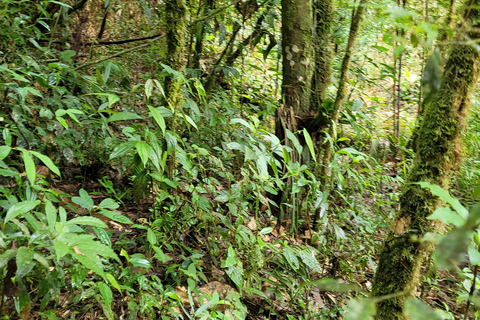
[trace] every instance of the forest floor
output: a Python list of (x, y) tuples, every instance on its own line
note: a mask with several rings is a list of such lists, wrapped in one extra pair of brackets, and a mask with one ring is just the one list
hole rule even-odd
[[(164, 280), (163, 286), (171, 286), (183, 305), (170, 309), (179, 314), (187, 314), (202, 306), (196, 294), (190, 294), (186, 283), (179, 283), (173, 280), (168, 275), (179, 271), (179, 267), (189, 252), (199, 252), (203, 257), (199, 264), (206, 278), (199, 281), (199, 292), (212, 296), (215, 290), (223, 300), (229, 293), (237, 291), (235, 284), (223, 270), (218, 259), (210, 254), (205, 245), (211, 236), (205, 233), (199, 233), (194, 225), (181, 231), (180, 240), (182, 246), (175, 246), (173, 251), (163, 248), (168, 261), (153, 263), (151, 268), (134, 267), (122, 257), (122, 269), (130, 269), (131, 275), (136, 273)], [(338, 319), (341, 310), (350, 299), (363, 293), (325, 291), (313, 285), (303, 294), (304, 306), (308, 306), (309, 312), (301, 311), (287, 301), (292, 294), (286, 291), (296, 289), (283, 287), (281, 294), (273, 294), (271, 288), (278, 280), (271, 276), (273, 270), (280, 267), (275, 263), (267, 263), (263, 268), (257, 271), (261, 279), (272, 279), (263, 283), (261, 288), (262, 294), (245, 294), (241, 302), (247, 307), (245, 319), (287, 319), (287, 315), (319, 313), (323, 310), (337, 310), (329, 315), (326, 311), (321, 319)], [(364, 294), (369, 292), (373, 278), (376, 259), (372, 259), (370, 264), (361, 266), (356, 262), (355, 252), (346, 251), (335, 251), (331, 257), (316, 256), (323, 272), (310, 271), (312, 279), (334, 278), (341, 283), (353, 284), (362, 287)], [(432, 271), (418, 291), (418, 295), (432, 307), (452, 312), (458, 320), (465, 313), (465, 303), (456, 304), (462, 280), (453, 273)], [(59, 319), (104, 319), (104, 312), (102, 307), (90, 293), (64, 289), (54, 304), (48, 306)], [(283, 226), (277, 228), (275, 219), (266, 215), (257, 219), (253, 214), (243, 221), (243, 225), (255, 233), (264, 228), (269, 227), (274, 228), (270, 233), (258, 235), (262, 241), (275, 247), (287, 244), (291, 246), (314, 246), (319, 243), (312, 243), (313, 230), (301, 230), (295, 237), (286, 232)], [(137, 240), (145, 234), (144, 230), (119, 223), (98, 215), (113, 231), (111, 238), (112, 247), (116, 250), (122, 249), (130, 256), (139, 253), (152, 257), (144, 242)], [(109, 196), (99, 191), (103, 187), (96, 181), (65, 180), (55, 184), (56, 191), (65, 196), (61, 198), (70, 209), (69, 218), (88, 214), (68, 198), (76, 195), (81, 187), (91, 191), (91, 196), (96, 204)], [(135, 225), (148, 225), (148, 221), (151, 217), (154, 201), (152, 197), (139, 203), (127, 202), (116, 211), (132, 220)], [(148, 317), (131, 317), (129, 306), (132, 295), (126, 297), (115, 290), (111, 310), (120, 319), (148, 319)], [(31, 319), (46, 319), (45, 313), (38, 313), (40, 302), (32, 302)], [(374, 232), (373, 239), (379, 249), (386, 232), (379, 228)], [(14, 314), (15, 307), (13, 299), (8, 299), (3, 307), (4, 314)], [(374, 201), (367, 193), (356, 199), (372, 206)], [(218, 256), (226, 257), (228, 246), (220, 246)], [(172, 314), (163, 310), (156, 313), (169, 318), (174, 318)], [(398, 192), (395, 184), (383, 191)], [(228, 305), (218, 305), (219, 310), (224, 312)], [(73, 281), (67, 271), (65, 275), (68, 283)], [(267, 250), (267, 256), (275, 253)], [(240, 260), (249, 258), (240, 256)], [(133, 291), (139, 287), (132, 286)], [(184, 198), (190, 196), (185, 193)]]

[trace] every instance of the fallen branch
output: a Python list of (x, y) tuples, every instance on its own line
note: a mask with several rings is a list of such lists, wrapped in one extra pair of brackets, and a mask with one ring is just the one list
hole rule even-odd
[(153, 42), (159, 39), (164, 37), (164, 35), (160, 35), (162, 36), (158, 36), (147, 43), (128, 49), (121, 51), (117, 53), (101, 59), (99, 60), (84, 64), (74, 68), (74, 70), (79, 70), (87, 67), (93, 65), (97, 64), (110, 59), (113, 58), (120, 56), (126, 53), (140, 49), (148, 46)]
[(143, 40), (147, 40), (156, 38), (161, 36), (161, 34), (157, 34), (152, 36), (143, 37), (128, 39), (112, 41), (97, 41), (83, 44), (83, 46), (96, 45), (104, 45), (121, 44), (139, 41)]

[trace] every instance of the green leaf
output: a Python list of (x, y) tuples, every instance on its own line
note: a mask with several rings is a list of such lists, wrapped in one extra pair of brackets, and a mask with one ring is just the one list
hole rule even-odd
[(431, 220), (438, 219), (442, 221), (447, 224), (453, 224), (453, 225), (458, 227), (464, 224), (466, 220), (462, 218), (457, 212), (453, 211), (448, 207), (444, 207), (436, 210), (433, 214), (426, 218)]
[(146, 166), (146, 165), (151, 154), (152, 153), (154, 152), (151, 146), (145, 141), (140, 141), (136, 144), (136, 148), (139, 155), (141, 159), (144, 166)]
[(243, 119), (239, 118), (235, 118), (230, 121), (230, 125), (238, 123), (241, 124), (248, 129), (253, 132), (255, 132), (255, 130), (253, 126), (248, 123), (248, 122)]
[(113, 300), (113, 294), (109, 286), (106, 284), (102, 282), (97, 282), (97, 285), (101, 294), (105, 301), (107, 305), (108, 305), (112, 304)]
[(164, 118), (160, 112), (155, 108), (151, 106), (148, 106), (149, 109), (152, 115), (152, 116), (161, 129), (163, 135), (165, 134), (166, 126)]
[(198, 128), (196, 124), (193, 119), (189, 116), (185, 114), (184, 117), (188, 123), (189, 123), (198, 130)]
[(454, 210), (464, 219), (467, 219), (468, 215), (468, 210), (463, 206), (462, 206), (458, 200), (450, 195), (449, 192), (441, 188), (440, 186), (431, 184), (426, 182), (418, 182), (417, 184), (421, 186), (422, 188), (426, 188), (430, 190), (432, 194), (436, 195), (437, 196), (443, 201), (451, 205)]
[(216, 290), (213, 294), (212, 298), (213, 299), (204, 304), (195, 311), (195, 316), (197, 316), (197, 317), (207, 310), (211, 305), (215, 306), (218, 303), (219, 299), (218, 293)]
[(113, 287), (117, 289), (120, 293), (122, 292), (120, 287), (118, 283), (114, 277), (109, 273), (108, 274), (107, 272), (106, 277), (110, 283), (111, 283)]
[(147, 268), (147, 269), (152, 267), (151, 264), (146, 258), (143, 254), (137, 253), (130, 256), (130, 262), (134, 267), (138, 267)]
[(153, 89), (153, 81), (152, 79), (148, 79), (145, 84), (145, 94), (148, 102), (149, 98), (150, 99)]
[(320, 265), (315, 257), (313, 250), (307, 248), (298, 252), (298, 255), (301, 259), (303, 263), (318, 273), (322, 275), (323, 271)]
[(11, 150), (11, 147), (7, 146), (0, 146), (0, 160), (2, 160), (8, 156)]
[(125, 112), (120, 112), (118, 113), (113, 115), (107, 119), (107, 123), (113, 122), (115, 121), (134, 120), (142, 119), (142, 117), (135, 113)]
[(314, 149), (313, 142), (307, 130), (304, 127), (303, 132), (305, 139), (305, 141), (310, 151), (310, 153), (315, 162), (317, 162), (317, 161)]
[(469, 246), (471, 242), (471, 238), (472, 232), (466, 231), (462, 228), (456, 228), (446, 235), (441, 241), (437, 247), (435, 254), (435, 261), (438, 268), (443, 269), (450, 269), (457, 265), (463, 260), (467, 252)]
[(17, 216), (22, 215), (34, 209), (40, 202), (39, 200), (35, 201), (25, 201), (17, 203), (10, 207), (4, 219), (3, 223), (5, 224), (11, 220), (16, 218)]
[(403, 45), (399, 45), (394, 48), (394, 57), (395, 59), (399, 58), (402, 53), (405, 49), (405, 45), (401, 44)]
[(99, 219), (94, 217), (88, 216), (84, 216), (80, 217), (77, 217), (67, 221), (66, 225), (70, 225), (74, 224), (81, 225), (93, 226), (94, 227), (107, 228), (107, 225)]
[(339, 280), (328, 278), (324, 278), (322, 279), (311, 281), (306, 281), (301, 284), (299, 289), (300, 289), (306, 286), (314, 286), (321, 290), (322, 291), (343, 292), (354, 291), (360, 291), (359, 287), (353, 284), (344, 283), (337, 281)]
[(80, 197), (72, 197), (72, 202), (73, 202), (78, 205), (87, 210), (90, 211), (93, 209), (94, 205), (93, 199), (89, 196), (88, 192), (86, 191), (82, 188), (79, 192)]
[(34, 151), (30, 151), (33, 155), (40, 159), (48, 168), (48, 169), (56, 174), (60, 177), (61, 176), (60, 172), (58, 168), (53, 162), (50, 158), (38, 152)]
[(412, 297), (408, 297), (405, 302), (404, 313), (407, 318), (413, 320), (423, 320), (427, 319), (432, 320), (443, 320), (444, 318), (438, 315), (429, 305), (422, 301)]
[(116, 147), (110, 156), (110, 159), (113, 159), (117, 157), (122, 156), (128, 153), (133, 150), (137, 142), (132, 140), (119, 145), (119, 146)]
[(286, 246), (283, 250), (283, 254), (289, 264), (292, 268), (293, 270), (297, 271), (300, 265), (299, 264), (298, 258), (297, 258), (295, 250), (288, 246)]
[(118, 208), (119, 206), (119, 204), (112, 199), (110, 198), (106, 198), (99, 204), (99, 208), (110, 209), (114, 210)]
[(105, 216), (110, 219), (119, 223), (126, 224), (133, 224), (133, 222), (127, 217), (121, 214), (107, 210), (103, 209), (101, 209), (101, 214)]
[(7, 250), (1, 254), (0, 255), (0, 270), (4, 270), (3, 269), (12, 258), (16, 256), (17, 252), (17, 250), (9, 249)]
[(16, 259), (17, 269), (15, 277), (18, 280), (22, 278), (28, 274), (33, 268), (35, 265), (34, 256), (34, 252), (32, 249), (25, 247), (20, 247), (17, 252)]
[(298, 154), (302, 154), (303, 148), (299, 142), (296, 136), (290, 130), (286, 129), (286, 133), (288, 138), (293, 144), (295, 147), (298, 153)]
[(22, 153), (25, 166), (25, 170), (27, 174), (27, 176), (31, 184), (33, 185), (35, 184), (36, 172), (35, 164), (31, 155), (30, 151), (24, 150), (23, 148)]
[(154, 232), (151, 228), (148, 228), (147, 231), (147, 239), (151, 245), (156, 245), (157, 241), (157, 238)]
[(345, 315), (345, 320), (373, 320), (373, 317), (376, 313), (375, 300), (371, 299), (361, 298), (357, 300), (352, 300), (348, 303), (346, 317)]
[(271, 227), (265, 227), (267, 228), (263, 228), (259, 233), (261, 235), (263, 235), (271, 233), (274, 229)]
[(58, 260), (68, 254), (70, 250), (70, 246), (69, 246), (64, 242), (57, 239), (55, 239), (54, 242), (54, 246), (55, 252), (57, 259)]
[(57, 219), (57, 213), (56, 209), (50, 201), (46, 199), (44, 199), (45, 205), (45, 209), (48, 227), (50, 232), (53, 232), (54, 230)]
[(468, 255), (471, 265), (475, 266), (480, 265), (480, 253), (478, 249), (472, 244), (470, 244), (468, 248)]

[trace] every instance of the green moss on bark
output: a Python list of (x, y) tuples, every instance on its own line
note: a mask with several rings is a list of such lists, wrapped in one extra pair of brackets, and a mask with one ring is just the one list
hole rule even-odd
[[(423, 245), (413, 239), (421, 239), (427, 232), (442, 231), (443, 226), (437, 221), (432, 221), (425, 219), (435, 211), (439, 204), (439, 200), (427, 190), (421, 188), (414, 182), (425, 181), (447, 188), (451, 178), (462, 158), (462, 150), (461, 137), (464, 130), (472, 93), (479, 71), (480, 54), (473, 46), (462, 44), (456, 44), (453, 49), (447, 62), (441, 87), (427, 110), (419, 132), (417, 152), (412, 169), (407, 179), (400, 201), (400, 210), (397, 214), (391, 230), (384, 244), (374, 281), (372, 291), (372, 296), (380, 296), (403, 292), (402, 296), (380, 302), (377, 307), (377, 314), (376, 319), (388, 320), (393, 319), (404, 319), (402, 311), (406, 297), (414, 294), (422, 271), (422, 266), (433, 250), (433, 246)], [(477, 10), (472, 10), (472, 17), (479, 17)], [(479, 38), (478, 34), (470, 37)]]

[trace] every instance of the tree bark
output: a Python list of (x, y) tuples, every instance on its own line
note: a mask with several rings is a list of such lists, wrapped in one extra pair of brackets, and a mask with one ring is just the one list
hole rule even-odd
[[(457, 39), (464, 42), (454, 45), (446, 65), (442, 83), (440, 88), (427, 109), (419, 131), (417, 151), (412, 169), (406, 181), (400, 201), (400, 207), (384, 245), (376, 272), (372, 290), (372, 296), (380, 296), (397, 293), (404, 294), (378, 303), (376, 319), (388, 320), (393, 319), (404, 319), (403, 312), (404, 301), (408, 295), (414, 295), (422, 272), (422, 265), (431, 254), (432, 246), (423, 245), (416, 239), (420, 239), (428, 232), (442, 231), (443, 226), (437, 221), (428, 220), (427, 217), (433, 213), (439, 205), (439, 199), (414, 182), (424, 181), (444, 187), (448, 187), (450, 179), (458, 167), (462, 157), (461, 137), (465, 127), (472, 94), (480, 70), (480, 53), (463, 39)], [(466, 20), (477, 22), (480, 17), (478, 8), (480, 0), (475, 0), (467, 10)], [(476, 31), (469, 34), (469, 39), (479, 39), (480, 35)]]
[(313, 6), (314, 10), (315, 26), (314, 42), (315, 52), (315, 68), (312, 80), (312, 87), (311, 110), (316, 111), (315, 119), (309, 124), (308, 131), (311, 133), (318, 130), (323, 125), (328, 125), (328, 115), (322, 106), (325, 100), (328, 87), (331, 82), (331, 78), (333, 67), (332, 63), (333, 59), (333, 52), (331, 42), (331, 30), (332, 32), (334, 5), (333, 0), (314, 0)]
[[(352, 13), (352, 17), (349, 36), (344, 58), (342, 64), (336, 98), (334, 103), (333, 110), (331, 117), (331, 125), (329, 129), (329, 133), (330, 137), (334, 138), (334, 131), (339, 119), (339, 117), (345, 97), (347, 88), (348, 74), (352, 53), (355, 47), (357, 37), (361, 21), (362, 21), (364, 9), (367, 0), (361, 0), (356, 10)], [(325, 187), (328, 180), (329, 167), (332, 157), (332, 144), (327, 142), (324, 146), (323, 168), (321, 176), (322, 185)]]

